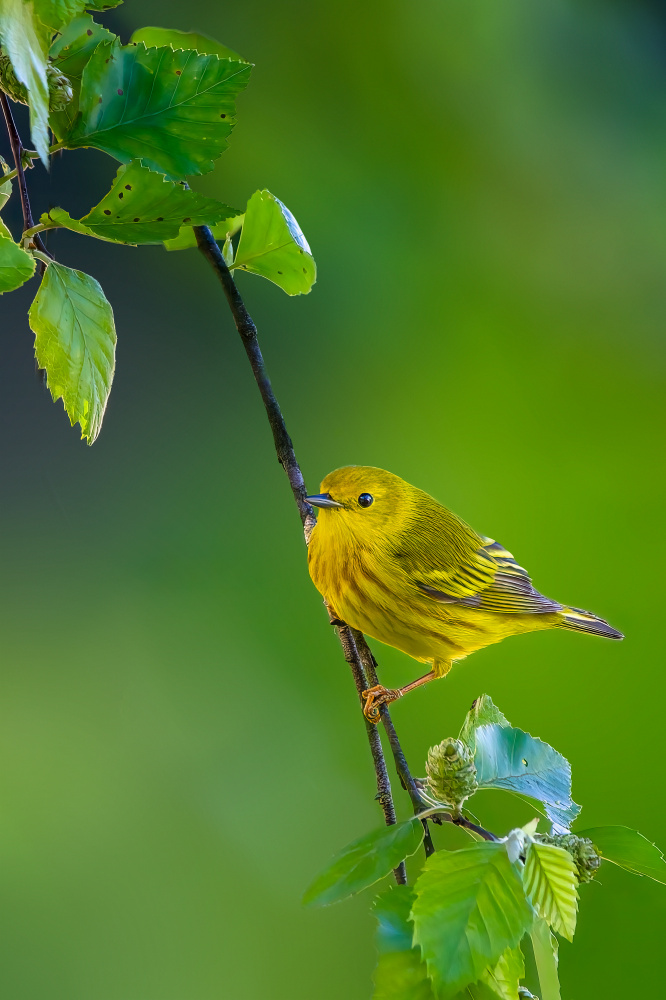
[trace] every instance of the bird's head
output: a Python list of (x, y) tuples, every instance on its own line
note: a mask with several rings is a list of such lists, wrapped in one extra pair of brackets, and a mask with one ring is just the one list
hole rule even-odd
[(369, 537), (376, 533), (385, 532), (403, 523), (411, 512), (414, 502), (414, 494), (421, 493), (399, 477), (379, 468), (362, 466), (347, 466), (330, 473), (321, 483), (321, 493), (307, 498), (308, 502), (321, 509), (320, 521), (331, 528), (339, 527), (350, 531), (354, 534)]

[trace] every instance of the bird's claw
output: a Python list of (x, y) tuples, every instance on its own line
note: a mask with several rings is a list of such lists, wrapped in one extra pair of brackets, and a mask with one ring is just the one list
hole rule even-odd
[(365, 701), (363, 711), (366, 719), (376, 725), (380, 719), (380, 709), (382, 705), (388, 704), (396, 700), (402, 696), (402, 692), (398, 689), (388, 689), (381, 685), (377, 685), (362, 692), (362, 696)]

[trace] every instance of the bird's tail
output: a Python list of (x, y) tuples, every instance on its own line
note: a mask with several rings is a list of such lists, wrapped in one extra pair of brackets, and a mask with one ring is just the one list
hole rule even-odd
[(561, 624), (561, 627), (598, 635), (616, 640), (620, 640), (624, 638), (623, 634), (610, 626), (606, 621), (589, 612), (580, 609), (572, 608), (564, 608), (564, 619)]

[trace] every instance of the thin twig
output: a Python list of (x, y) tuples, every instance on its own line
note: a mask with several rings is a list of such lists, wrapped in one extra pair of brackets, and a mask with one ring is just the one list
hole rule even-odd
[[(23, 228), (24, 232), (34, 227), (25, 174), (22, 162), (22, 156), (23, 148), (7, 96), (4, 92), (0, 91), (0, 103), (2, 107), (14, 161), (19, 190), (23, 219)], [(39, 235), (35, 235), (32, 240), (36, 248), (47, 255), (51, 259), (53, 259), (47, 250)]]
[[(278, 403), (271, 386), (259, 344), (256, 327), (246, 308), (228, 267), (210, 229), (203, 226), (194, 228), (198, 247), (214, 269), (221, 283), (261, 395), (272, 432), (277, 456), (287, 475), (295, 502), (298, 508), (307, 542), (316, 523), (313, 510), (306, 500), (307, 493), (302, 473)], [(376, 727), (365, 720), (366, 729), (377, 780), (377, 798), (382, 808), (387, 826), (395, 824), (396, 816), (390, 783), (380, 737)], [(350, 666), (361, 704), (361, 692), (369, 686), (357, 647), (349, 627), (336, 622), (335, 627), (345, 658)], [(406, 883), (406, 870), (403, 862), (394, 872), (396, 881)]]

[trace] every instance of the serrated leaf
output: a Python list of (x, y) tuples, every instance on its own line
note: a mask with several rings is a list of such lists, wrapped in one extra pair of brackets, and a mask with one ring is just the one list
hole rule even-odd
[(488, 695), (483, 694), (473, 702), (468, 712), (460, 732), (459, 737), (470, 749), (475, 750), (475, 730), (484, 725), (495, 724), (508, 728), (510, 724), (506, 718), (494, 704)]
[(523, 878), (526, 893), (539, 916), (546, 920), (553, 930), (572, 941), (575, 933), (578, 901), (576, 869), (570, 854), (564, 849), (551, 845), (533, 842), (528, 849)]
[(247, 62), (238, 53), (206, 35), (195, 32), (185, 32), (174, 29), (168, 29), (157, 27), (145, 27), (134, 31), (129, 42), (134, 43), (142, 42), (147, 47), (160, 47), (169, 45), (174, 49), (193, 49), (202, 54), (214, 54), (221, 58), (229, 58), (236, 61)]
[(565, 832), (579, 813), (581, 808), (571, 799), (571, 769), (568, 761), (549, 745), (521, 730), (495, 723), (481, 726), (475, 730), (477, 779), (480, 788), (503, 788), (537, 800), (543, 803), (547, 815), (558, 832)]
[(623, 826), (603, 826), (575, 832), (577, 836), (589, 838), (602, 858), (635, 874), (647, 877), (666, 885), (666, 864), (662, 851), (639, 832)]
[(112, 41), (116, 36), (105, 28), (95, 22), (88, 13), (74, 19), (55, 40), (51, 46), (50, 55), (55, 67), (69, 79), (72, 89), (72, 98), (61, 111), (50, 113), (49, 123), (56, 137), (60, 140), (70, 131), (79, 112), (79, 98), (83, 71), (100, 41)]
[[(219, 242), (224, 242), (240, 230), (244, 220), (244, 213), (223, 220), (210, 228), (213, 236)], [(188, 225), (182, 227), (177, 237), (164, 242), (165, 248), (169, 251), (182, 250), (196, 247), (197, 243), (192, 227)]]
[(414, 925), (414, 942), (419, 945), (439, 1000), (451, 1000), (460, 991), (481, 978), (489, 966), (495, 966), (507, 948), (515, 948), (523, 935), (531, 926), (535, 914), (526, 898), (518, 870), (509, 860), (504, 843), (483, 843), (455, 852), (441, 851), (429, 858), (414, 888), (416, 897), (411, 914)]
[(162, 243), (166, 239), (177, 237), (182, 225), (208, 225), (234, 214), (234, 210), (220, 202), (206, 197), (143, 166), (140, 161), (133, 161), (128, 165), (120, 167), (109, 193), (82, 220), (74, 220), (62, 209), (56, 207), (40, 218), (41, 224), (62, 227), (107, 241), (133, 245)]
[(197, 53), (192, 50), (173, 50), (170, 46), (147, 49), (142, 43), (122, 47), (117, 39), (98, 44), (83, 72), (79, 104), (81, 115), (63, 141), (67, 148), (90, 146), (101, 149), (122, 162), (140, 158), (148, 166), (173, 180), (209, 171), (225, 148), (234, 123), (235, 97), (247, 84), (251, 68), (249, 64)]
[(413, 887), (400, 885), (391, 888), (376, 898), (373, 908), (378, 922), (376, 937), (378, 960), (373, 977), (374, 985), (373, 1000), (435, 1000), (435, 996), (419, 949), (412, 944), (413, 927), (409, 917), (414, 899)]
[(36, 335), (35, 352), (39, 367), (46, 370), (48, 387), (55, 402), (61, 397), (72, 426), (78, 421), (83, 436), (92, 444), (99, 433), (114, 374), (116, 336), (112, 310), (98, 282), (88, 275), (51, 261), (48, 266), (38, 293), (30, 308), (29, 319), (31, 328)]
[(540, 1000), (561, 1000), (558, 972), (558, 946), (557, 941), (545, 920), (538, 918), (534, 922), (531, 934), (531, 938), (540, 986)]
[(31, 140), (44, 165), (48, 167), (48, 151), (49, 147), (48, 120), (49, 94), (46, 71), (51, 32), (38, 20), (32, 3), (24, 0), (0, 0), (0, 46), (9, 58), (17, 80), (26, 87), (30, 112)]
[(290, 295), (307, 294), (316, 280), (316, 266), (306, 239), (295, 218), (286, 206), (267, 190), (255, 192), (248, 202), (245, 217), (233, 267), (260, 275), (277, 284)]
[[(0, 181), (0, 210), (4, 207), (12, 193), (12, 180), (4, 181)], [(0, 154), (0, 177), (10, 172), (9, 166)]]
[(401, 861), (415, 853), (423, 840), (424, 832), (422, 824), (416, 816), (406, 821), (376, 830), (352, 842), (337, 855), (332, 862), (314, 881), (303, 896), (304, 905), (326, 905), (346, 898), (375, 883), (395, 869)]
[(518, 1000), (518, 989), (520, 981), (525, 976), (525, 967), (524, 958), (520, 946), (506, 950), (494, 967), (487, 970), (483, 975), (480, 981), (491, 989), (494, 995), (504, 1000)]
[(0, 294), (14, 290), (22, 285), (33, 275), (35, 267), (35, 259), (14, 242), (4, 224), (0, 220)]

